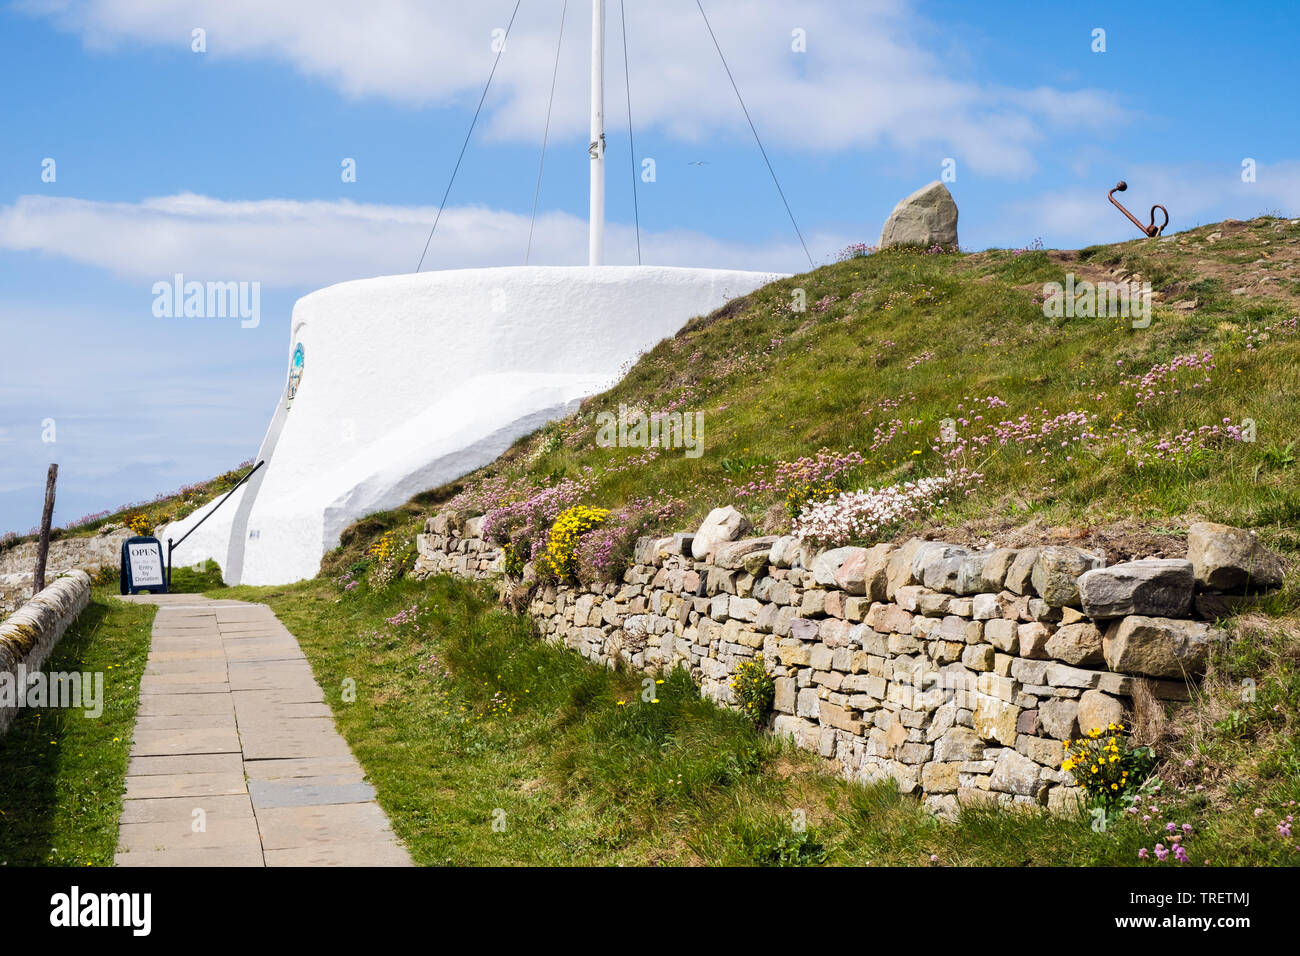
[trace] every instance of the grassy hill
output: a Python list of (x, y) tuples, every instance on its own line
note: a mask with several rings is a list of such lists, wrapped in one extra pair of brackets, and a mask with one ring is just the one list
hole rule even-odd
[[(857, 256), (769, 285), (691, 323), (638, 360), (618, 385), (586, 402), (578, 413), (519, 442), (497, 462), (453, 487), (420, 497), (421, 507), (445, 498), (474, 511), (515, 501), (567, 479), (577, 500), (647, 515), (645, 527), (690, 528), (713, 506), (732, 502), (766, 531), (783, 531), (808, 489), (879, 487), (965, 468), (983, 477), (931, 517), (884, 529), (878, 538), (903, 536), (929, 523), (953, 539), (1013, 543), (1018, 528), (1106, 547), (1112, 560), (1179, 548), (1178, 530), (1191, 520), (1208, 519), (1258, 528), (1271, 544), (1289, 552), (1299, 547), (1300, 485), (1294, 465), (1300, 416), (1300, 221), (1265, 218), (1206, 226), (1177, 235), (1072, 251), (1033, 249), (933, 255), (903, 250)], [(1065, 283), (1069, 273), (1079, 282), (1149, 282), (1154, 292), (1149, 325), (1128, 318), (1049, 316), (1042, 302), (1045, 282)], [(652, 413), (702, 413), (702, 455), (688, 458), (683, 449), (600, 447), (600, 415), (622, 405)], [(795, 311), (796, 290), (803, 290), (806, 311)]]

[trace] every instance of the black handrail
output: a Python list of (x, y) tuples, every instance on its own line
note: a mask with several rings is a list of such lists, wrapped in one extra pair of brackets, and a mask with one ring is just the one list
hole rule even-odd
[(224, 504), (229, 497), (260, 468), (265, 464), (265, 460), (261, 460), (244, 476), (230, 490), (213, 508), (180, 539), (174, 542), (169, 536), (167, 540), (168, 547), (167, 560), (167, 585), (169, 592), (171, 587), (172, 561), (172, 551), (181, 544)]

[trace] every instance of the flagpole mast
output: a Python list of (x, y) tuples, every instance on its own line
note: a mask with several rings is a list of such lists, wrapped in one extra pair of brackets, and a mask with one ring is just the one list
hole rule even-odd
[(589, 265), (596, 266), (603, 264), (603, 246), (605, 195), (605, 143), (603, 115), (604, 0), (593, 0), (592, 30), (591, 115), (589, 155), (591, 159), (590, 190)]

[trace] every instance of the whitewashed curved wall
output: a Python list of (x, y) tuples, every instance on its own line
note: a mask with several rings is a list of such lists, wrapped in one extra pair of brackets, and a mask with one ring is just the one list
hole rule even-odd
[[(315, 576), (323, 554), (338, 544), (340, 532), (359, 517), (399, 505), (415, 493), (445, 483), (490, 462), (520, 436), (569, 411), (582, 398), (611, 385), (626, 364), (689, 321), (777, 277), (771, 274), (720, 270), (614, 266), (497, 268), (423, 273), (348, 282), (314, 292), (294, 304), (289, 351), (300, 341), (305, 349), (305, 371), (290, 410), (281, 401), (260, 454), (268, 464), (175, 553), (178, 565), (209, 558), (220, 561), (228, 583), (280, 584)], [(161, 537), (180, 538), (208, 508), (165, 529)]]

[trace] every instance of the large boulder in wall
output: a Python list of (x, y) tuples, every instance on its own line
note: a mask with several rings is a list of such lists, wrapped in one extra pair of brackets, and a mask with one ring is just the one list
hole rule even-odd
[(949, 191), (943, 183), (936, 180), (901, 200), (894, 208), (884, 226), (879, 243), (880, 250), (897, 245), (910, 245), (955, 247), (958, 243), (957, 225), (958, 209)]

